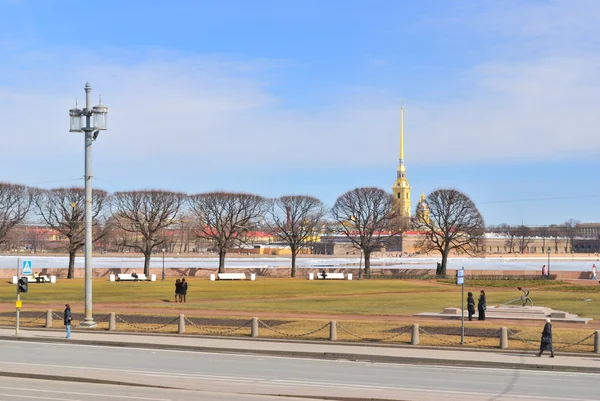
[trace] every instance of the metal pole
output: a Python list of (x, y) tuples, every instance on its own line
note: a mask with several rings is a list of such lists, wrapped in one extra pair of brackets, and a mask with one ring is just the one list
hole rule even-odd
[(85, 133), (85, 174), (84, 178), (85, 184), (85, 276), (85, 316), (81, 326), (88, 327), (92, 327), (96, 326), (92, 314), (92, 243), (93, 239), (92, 234), (92, 141), (92, 134), (93, 128), (91, 122), (92, 109), (91, 104), (91, 85), (87, 81), (85, 86), (86, 98), (86, 106), (84, 112), (86, 119), (86, 126), (82, 129)]
[(165, 279), (165, 251), (163, 248), (162, 253), (162, 281), (166, 280)]
[[(16, 298), (17, 304), (20, 300), (19, 282), (20, 276), (20, 258), (18, 258), (17, 261), (17, 271)], [(20, 331), (20, 308), (16, 307), (16, 328), (15, 335), (19, 337)]]
[(464, 345), (464, 278), (464, 267), (462, 267), (463, 273), (463, 281), (461, 286), (462, 288), (461, 307), (461, 344)]
[(360, 252), (359, 261), (359, 279), (361, 279), (362, 275), (362, 261), (363, 251), (361, 248)]
[(548, 250), (548, 262), (547, 277), (549, 280), (550, 276), (550, 248)]

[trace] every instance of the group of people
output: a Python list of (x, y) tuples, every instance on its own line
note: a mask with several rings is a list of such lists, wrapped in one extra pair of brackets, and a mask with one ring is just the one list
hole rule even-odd
[[(482, 289), (480, 292), (480, 297), (479, 297), (477, 306), (478, 308), (478, 320), (485, 320), (485, 312), (487, 308), (485, 291)], [(468, 313), (469, 315), (467, 320), (472, 321), (472, 318), (475, 313), (475, 301), (472, 292), (468, 292), (467, 305)]]
[(188, 286), (188, 284), (185, 279), (185, 278), (181, 279), (177, 279), (175, 283), (175, 302), (186, 302), (186, 298)]

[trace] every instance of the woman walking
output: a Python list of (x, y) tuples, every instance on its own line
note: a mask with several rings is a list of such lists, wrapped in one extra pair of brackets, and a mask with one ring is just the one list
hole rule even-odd
[(475, 303), (474, 299), (473, 294), (472, 292), (468, 292), (468, 297), (467, 302), (468, 308), (468, 320), (471, 321), (472, 321), (472, 316), (474, 315), (475, 311)]
[(71, 330), (71, 324), (72, 318), (70, 305), (66, 303), (65, 307), (63, 319), (64, 319), (64, 324), (66, 328), (66, 338), (68, 339), (70, 338)]
[(482, 289), (480, 292), (480, 296), (478, 300), (478, 320), (485, 320), (486, 302), (486, 298), (485, 291)]
[(554, 359), (554, 354), (552, 342), (552, 326), (550, 318), (547, 318), (542, 334), (540, 346), (540, 351), (537, 356), (540, 358), (544, 350), (550, 350), (551, 354), (550, 357)]

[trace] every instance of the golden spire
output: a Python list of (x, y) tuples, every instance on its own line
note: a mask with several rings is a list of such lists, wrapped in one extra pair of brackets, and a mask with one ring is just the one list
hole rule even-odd
[(404, 163), (404, 112), (403, 105), (401, 105), (400, 114), (400, 164), (403, 165)]

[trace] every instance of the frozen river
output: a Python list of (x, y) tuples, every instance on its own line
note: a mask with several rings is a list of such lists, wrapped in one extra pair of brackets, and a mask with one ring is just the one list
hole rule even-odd
[[(492, 257), (484, 258), (450, 258), (448, 264), (449, 270), (458, 268), (488, 270), (524, 270), (539, 271), (542, 265), (547, 263), (547, 257), (542, 256), (526, 258)], [(68, 268), (68, 256), (14, 256), (0, 255), (0, 269), (16, 269), (19, 257), (22, 260), (31, 260), (34, 269), (55, 268)], [(267, 268), (290, 267), (290, 257), (248, 257), (242, 258), (233, 256), (226, 258), (226, 268)], [(372, 259), (372, 267), (383, 267), (393, 269), (411, 269), (435, 268), (440, 258), (378, 258)], [(358, 268), (359, 258), (301, 258), (297, 260), (297, 268)], [(218, 258), (214, 257), (193, 258), (173, 257), (164, 258), (165, 268), (200, 268), (215, 269), (218, 265)], [(94, 257), (92, 262), (93, 268), (131, 268), (142, 269), (144, 261), (142, 257)], [(567, 271), (590, 271), (592, 263), (596, 263), (597, 258), (581, 259), (574, 259), (570, 257), (559, 258), (550, 256), (550, 265), (552, 270)], [(151, 261), (151, 268), (162, 268), (163, 259), (161, 254), (154, 256)], [(84, 257), (77, 257), (75, 267), (84, 268)]]

